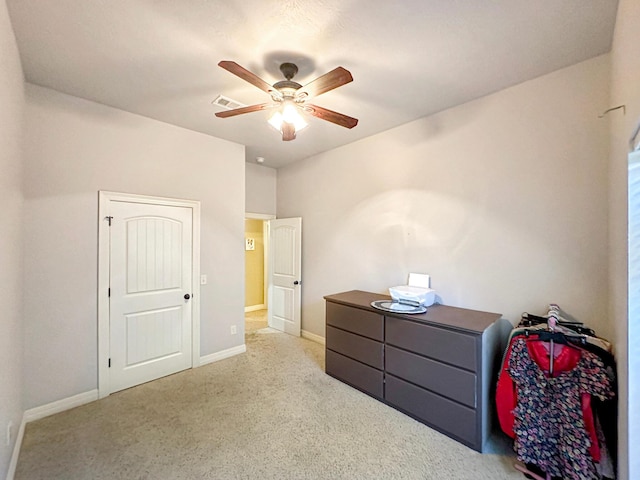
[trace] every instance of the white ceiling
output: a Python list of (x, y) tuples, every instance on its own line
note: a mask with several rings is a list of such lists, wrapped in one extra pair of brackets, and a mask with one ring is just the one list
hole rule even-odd
[[(612, 0), (217, 0), (7, 0), (27, 81), (158, 120), (246, 145), (247, 162), (261, 155), (267, 166), (276, 167), (340, 146), (609, 51), (618, 1)], [(265, 111), (224, 119), (213, 116), (221, 108), (210, 104), (219, 93), (247, 105), (269, 101), (267, 94), (217, 66), (220, 60), (234, 60), (271, 84), (282, 79), (277, 66), (284, 61), (296, 62), (301, 70), (294, 80), (304, 84), (340, 65), (350, 71), (355, 81), (314, 99), (313, 103), (358, 118), (360, 124), (351, 130), (314, 118), (309, 119), (310, 126), (293, 141), (285, 142), (267, 123)]]

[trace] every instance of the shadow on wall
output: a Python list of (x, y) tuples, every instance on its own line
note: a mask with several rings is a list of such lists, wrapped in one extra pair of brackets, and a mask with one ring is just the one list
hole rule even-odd
[[(445, 263), (450, 266), (455, 265), (458, 254), (469, 247), (470, 233), (477, 229), (483, 218), (480, 202), (470, 205), (456, 198), (425, 190), (393, 190), (370, 198), (351, 209), (332, 229), (332, 251), (338, 254), (333, 261), (337, 264), (348, 264), (357, 261), (360, 274), (378, 284), (380, 280), (402, 284), (408, 271), (415, 271), (416, 265), (429, 260), (430, 268), (436, 263)], [(389, 275), (389, 264), (394, 264), (394, 274)]]
[[(527, 221), (526, 216), (501, 216), (500, 211), (489, 211), (483, 200), (470, 196), (454, 196), (427, 190), (392, 190), (369, 198), (343, 213), (342, 217), (333, 219), (328, 236), (329, 243), (322, 246), (322, 255), (313, 259), (312, 268), (306, 270), (308, 274), (321, 267), (326, 271), (342, 272), (338, 279), (335, 275), (325, 278), (331, 285), (323, 294), (334, 293), (342, 287), (381, 292), (390, 286), (405, 283), (407, 272), (416, 271), (432, 275), (432, 285), (444, 304), (476, 309), (502, 312), (509, 320), (516, 322), (523, 309), (537, 308), (550, 302), (549, 295), (566, 290), (566, 283), (561, 276), (575, 268), (571, 260), (555, 259), (558, 275), (550, 276), (545, 266), (560, 253), (553, 251), (554, 240), (543, 232), (532, 233), (521, 224)], [(541, 288), (531, 289), (532, 282)]]

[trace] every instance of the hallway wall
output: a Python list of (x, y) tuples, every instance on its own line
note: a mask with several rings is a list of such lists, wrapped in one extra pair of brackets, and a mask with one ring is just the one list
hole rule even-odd
[(277, 170), (272, 168), (247, 162), (245, 168), (246, 196), (246, 213), (253, 213), (271, 215), (275, 215), (276, 211), (276, 194)]
[(264, 281), (265, 268), (264, 261), (264, 249), (263, 220), (255, 219), (245, 219), (245, 240), (250, 237), (254, 242), (254, 250), (245, 250), (245, 307), (251, 307), (265, 304), (264, 291), (265, 284)]

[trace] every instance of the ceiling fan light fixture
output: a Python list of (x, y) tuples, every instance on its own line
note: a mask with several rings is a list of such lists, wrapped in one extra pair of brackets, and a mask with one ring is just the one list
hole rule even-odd
[(268, 121), (270, 125), (283, 134), (283, 123), (293, 124), (296, 133), (307, 127), (309, 125), (300, 114), (297, 107), (293, 104), (286, 101), (282, 108), (274, 113)]

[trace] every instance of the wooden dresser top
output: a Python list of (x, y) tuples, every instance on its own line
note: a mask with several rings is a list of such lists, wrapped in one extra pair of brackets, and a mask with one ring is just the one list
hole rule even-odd
[(422, 314), (402, 314), (387, 312), (373, 308), (370, 303), (377, 300), (387, 300), (391, 298), (387, 295), (357, 290), (324, 296), (325, 301), (354, 307), (376, 312), (382, 315), (399, 318), (430, 324), (434, 324), (480, 334), (500, 318), (502, 314), (485, 312), (435, 304), (427, 308), (427, 312)]

